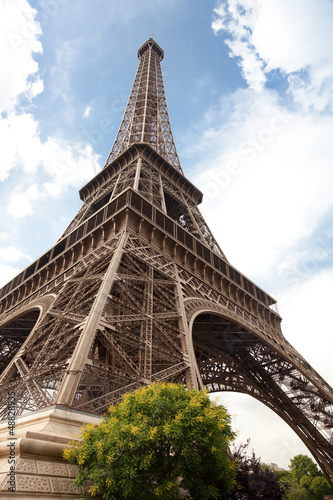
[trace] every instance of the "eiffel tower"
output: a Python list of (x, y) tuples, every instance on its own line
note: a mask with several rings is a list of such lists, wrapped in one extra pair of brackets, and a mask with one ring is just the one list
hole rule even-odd
[(270, 408), (288, 424), (306, 445), (327, 477), (333, 474), (332, 426), (333, 390), (285, 339), (280, 329), (281, 317), (273, 310), (274, 299), (230, 264), (214, 237), (198, 208), (203, 195), (183, 174), (170, 126), (161, 68), (164, 52), (151, 37), (138, 51), (139, 65), (121, 125), (104, 168), (79, 191), (83, 205), (56, 244), (0, 290), (1, 386), (0, 409), (3, 422), (0, 470), (4, 477), (0, 486), (0, 496), (5, 495), (8, 452), (8, 422), (12, 423), (12, 401), (16, 414), (16, 492), (25, 498), (34, 498), (32, 492), (38, 492), (46, 498), (78, 495), (71, 478), (75, 471), (61, 460), (61, 450), (83, 422), (98, 422), (101, 415), (125, 393), (156, 381), (179, 382), (194, 388), (208, 388), (210, 392), (231, 391), (249, 394)]

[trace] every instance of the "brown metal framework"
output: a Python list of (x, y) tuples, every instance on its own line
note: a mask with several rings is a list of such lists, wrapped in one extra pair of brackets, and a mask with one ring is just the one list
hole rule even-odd
[(332, 389), (285, 339), (280, 328), (281, 317), (271, 308), (275, 300), (229, 264), (198, 209), (203, 194), (183, 176), (174, 144), (167, 111), (160, 64), (164, 52), (150, 38), (138, 51), (140, 63), (123, 121), (105, 168), (79, 192), (84, 204), (55, 246), (0, 290), (0, 339), (1, 343), (0, 410), (2, 420), (7, 416), (6, 394), (15, 390), (18, 415), (34, 411), (56, 404), (82, 411), (101, 414), (124, 393), (157, 380), (177, 381), (195, 388), (208, 387), (210, 391), (237, 391), (252, 395), (284, 419), (308, 447), (326, 475), (333, 474), (332, 428), (333, 402)]
[(164, 55), (163, 51), (151, 37), (138, 51), (138, 55), (140, 62), (122, 122), (115, 141), (106, 163), (108, 165), (131, 144), (139, 142), (147, 143), (172, 165), (182, 172), (173, 137), (169, 119), (162, 74), (160, 62), (162, 61)]

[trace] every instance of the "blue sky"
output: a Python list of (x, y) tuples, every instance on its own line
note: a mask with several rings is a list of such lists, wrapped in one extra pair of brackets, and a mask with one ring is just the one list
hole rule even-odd
[[(165, 52), (162, 68), (173, 134), (185, 175), (204, 192), (203, 214), (231, 263), (277, 298), (285, 336), (329, 383), (333, 384), (331, 311), (333, 266), (332, 252), (333, 122), (333, 0), (125, 0), (121, 2), (102, 0), (0, 0), (0, 141), (2, 153), (0, 168), (0, 285), (6, 282), (55, 243), (80, 206), (78, 191), (104, 164), (120, 124), (138, 64), (136, 51), (152, 33)], [(228, 401), (243, 443), (250, 436), (256, 452), (264, 460), (286, 466), (292, 456), (305, 450), (294, 435), (267, 410), (248, 398), (230, 394), (222, 399)]]

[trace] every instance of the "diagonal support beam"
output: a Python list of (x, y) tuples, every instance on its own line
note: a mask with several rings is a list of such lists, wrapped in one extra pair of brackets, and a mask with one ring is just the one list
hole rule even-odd
[(49, 401), (44, 393), (36, 381), (30, 377), (30, 372), (29, 368), (20, 356), (15, 362), (17, 369), (21, 376), (28, 390), (30, 395), (34, 402), (37, 408), (48, 405)]
[(90, 313), (83, 327), (75, 349), (64, 375), (56, 400), (56, 404), (72, 405), (80, 380), (83, 369), (88, 360), (88, 355), (92, 344), (95, 338), (96, 334), (108, 294), (115, 279), (117, 270), (129, 235), (124, 231), (119, 241), (119, 244), (113, 255), (110, 263), (96, 297)]
[(132, 371), (135, 374), (139, 377), (141, 376), (140, 370), (137, 366), (122, 348), (107, 330), (103, 328), (103, 329), (100, 330), (101, 337), (102, 335), (101, 341), (106, 343), (111, 349), (111, 350), (115, 350), (118, 354)]

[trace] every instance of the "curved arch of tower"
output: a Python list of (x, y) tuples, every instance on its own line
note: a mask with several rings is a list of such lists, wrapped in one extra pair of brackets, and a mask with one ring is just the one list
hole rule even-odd
[[(119, 132), (104, 168), (79, 191), (83, 205), (54, 247), (34, 262), (0, 290), (0, 416), (2, 420), (0, 459), (4, 466), (7, 459), (8, 425), (11, 409), (8, 403), (8, 394), (14, 394), (16, 423), (15, 438), (17, 455), (16, 490), (27, 498), (35, 492), (44, 493), (45, 498), (57, 495), (76, 495), (81, 492), (73, 486), (74, 470), (61, 459), (62, 449), (84, 422), (96, 422), (111, 404), (116, 403), (124, 393), (158, 380), (182, 382), (193, 388), (207, 387), (210, 391), (236, 391), (252, 395), (278, 414), (304, 442), (326, 475), (333, 475), (332, 429), (333, 425), (333, 390), (285, 339), (280, 328), (281, 318), (273, 309), (274, 299), (229, 263), (198, 208), (203, 195), (183, 174), (171, 131), (161, 70), (162, 50), (151, 37), (138, 51), (139, 65)], [(7, 489), (5, 467), (0, 468), (0, 498)]]

